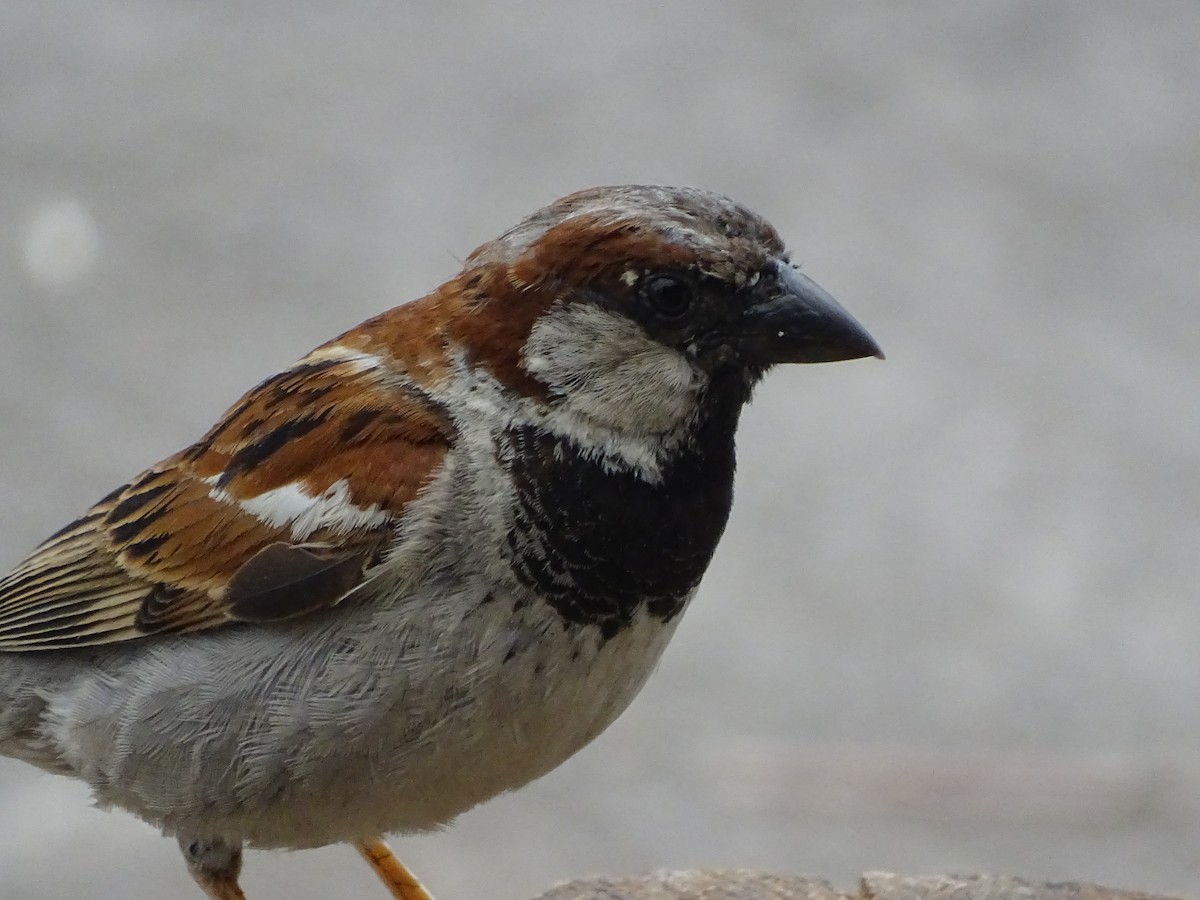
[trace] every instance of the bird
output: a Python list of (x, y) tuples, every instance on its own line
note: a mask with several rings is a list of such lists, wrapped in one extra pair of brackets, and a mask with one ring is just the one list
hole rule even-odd
[(339, 335), (245, 393), (200, 440), (133, 477), (42, 543), (0, 583), (0, 753), (84, 781), (99, 806), (122, 808), (176, 838), (191, 876), (210, 900), (239, 900), (243, 847), (296, 850), (343, 843), (357, 847), (396, 899), (420, 900), (430, 895), (392, 853), (383, 836), (435, 830), (483, 801), (537, 779), (589, 743), (628, 706), (656, 665), (712, 558), (731, 510), (738, 417), (762, 377), (775, 366), (884, 356), (869, 332), (793, 262), (777, 230), (763, 217), (724, 195), (688, 186), (620, 185), (587, 189), (556, 200), (474, 251), (450, 280)]

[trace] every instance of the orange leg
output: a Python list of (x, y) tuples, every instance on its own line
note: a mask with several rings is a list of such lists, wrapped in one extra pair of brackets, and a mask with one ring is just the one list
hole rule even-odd
[(380, 838), (367, 841), (357, 842), (356, 848), (388, 888), (395, 900), (434, 900), (424, 887), (395, 856), (386, 842)]
[(192, 840), (181, 837), (179, 842), (191, 875), (210, 900), (247, 900), (237, 881), (242, 863), (242, 852), (240, 846), (235, 846), (219, 841)]

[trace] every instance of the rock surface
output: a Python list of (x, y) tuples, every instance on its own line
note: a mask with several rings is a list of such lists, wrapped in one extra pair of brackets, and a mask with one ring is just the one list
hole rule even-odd
[(822, 879), (749, 870), (705, 871), (661, 871), (644, 876), (583, 878), (558, 885), (534, 900), (1168, 900), (1165, 896), (1074, 882), (1036, 883), (1009, 876), (977, 875), (904, 876), (883, 872), (866, 872), (855, 891), (841, 892)]

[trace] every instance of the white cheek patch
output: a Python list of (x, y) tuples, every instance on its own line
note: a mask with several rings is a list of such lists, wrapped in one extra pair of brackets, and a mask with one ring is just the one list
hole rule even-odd
[(523, 349), (524, 364), (527, 370), (562, 395), (564, 408), (600, 426), (646, 435), (662, 435), (679, 429), (694, 413), (698, 395), (707, 379), (681, 352), (651, 339), (640, 326), (624, 317), (585, 303), (565, 305), (552, 310), (536, 323)]
[[(289, 528), (293, 540), (302, 541), (318, 530), (328, 528), (341, 535), (363, 527), (377, 527), (389, 521), (391, 517), (377, 505), (360, 508), (350, 501), (348, 483), (343, 479), (333, 484), (318, 496), (310, 495), (295, 483), (286, 484), (247, 499), (237, 499), (222, 489), (214, 486), (210, 492), (212, 499), (233, 504), (273, 528)], [(215, 477), (207, 480), (215, 483)]]

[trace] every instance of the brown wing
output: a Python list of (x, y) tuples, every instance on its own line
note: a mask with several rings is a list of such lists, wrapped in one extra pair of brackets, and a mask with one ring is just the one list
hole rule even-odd
[(158, 633), (210, 628), (231, 622), (265, 622), (299, 616), (336, 603), (365, 578), (384, 552), (405, 508), (438, 469), (454, 435), (446, 417), (422, 393), (374, 358), (336, 347), (323, 349), (251, 391), (197, 444), (159, 464), (102, 500), (83, 517), (52, 536), (0, 583), (0, 650), (29, 651), (111, 643)]

